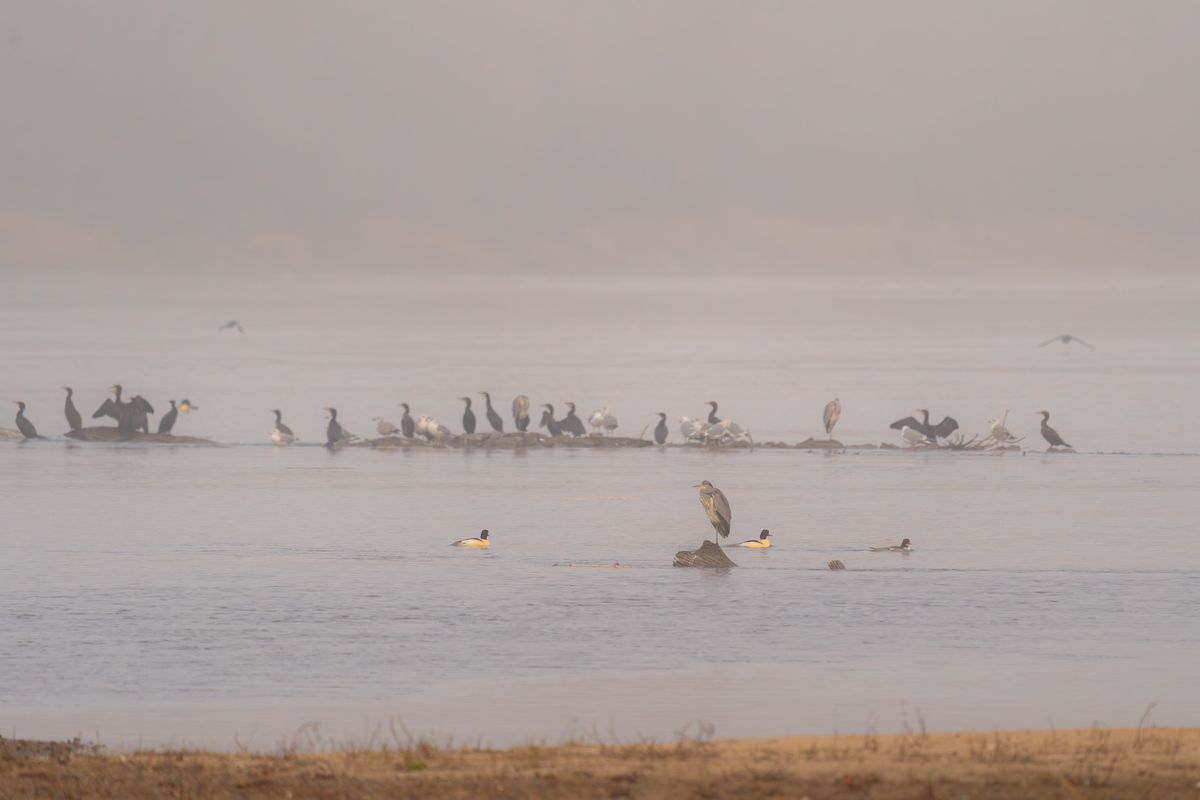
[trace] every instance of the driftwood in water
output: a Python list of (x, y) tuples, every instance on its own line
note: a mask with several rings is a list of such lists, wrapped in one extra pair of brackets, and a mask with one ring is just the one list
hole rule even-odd
[(717, 544), (706, 540), (699, 549), (692, 551), (680, 551), (676, 553), (673, 562), (673, 566), (707, 568), (727, 568), (737, 566)]
[(846, 568), (845, 564), (841, 560), (835, 559), (828, 562), (829, 569), (834, 570), (845, 570)]
[(123, 433), (119, 428), (111, 426), (96, 426), (83, 428), (65, 433), (66, 437), (82, 441), (93, 442), (127, 442), (140, 443), (183, 444), (215, 444), (213, 441), (197, 437), (135, 432)]

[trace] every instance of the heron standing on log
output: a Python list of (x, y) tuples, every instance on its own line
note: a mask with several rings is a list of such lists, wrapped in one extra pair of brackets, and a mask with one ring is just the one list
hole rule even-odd
[(707, 479), (692, 486), (699, 489), (699, 500), (715, 530), (714, 541), (719, 547), (719, 539), (717, 535), (725, 537), (730, 536), (731, 511), (729, 503), (723, 492), (712, 485)]

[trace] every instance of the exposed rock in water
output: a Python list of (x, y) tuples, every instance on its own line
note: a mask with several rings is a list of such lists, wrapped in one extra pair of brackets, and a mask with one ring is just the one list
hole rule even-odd
[(737, 566), (717, 544), (706, 540), (699, 549), (692, 551), (679, 551), (674, 555), (673, 566), (707, 568), (727, 568)]
[(110, 426), (97, 426), (84, 428), (64, 433), (66, 437), (82, 441), (93, 442), (118, 442), (180, 444), (203, 444), (214, 445), (213, 441), (197, 437), (138, 432), (124, 433), (116, 427)]
[(827, 439), (825, 440), (816, 439), (811, 437), (800, 443), (794, 446), (799, 449), (827, 450), (834, 449), (845, 449), (845, 447), (840, 441)]
[(552, 437), (533, 432), (512, 432), (506, 433), (479, 432), (472, 434), (460, 434), (446, 437), (441, 443), (428, 441), (424, 438), (406, 439), (399, 437), (385, 437), (358, 443), (358, 445), (380, 448), (441, 447), (492, 449), (520, 449), (545, 447), (592, 448), (613, 448), (650, 447), (654, 443), (649, 440), (626, 437), (614, 437), (590, 436), (577, 438), (564, 436)]

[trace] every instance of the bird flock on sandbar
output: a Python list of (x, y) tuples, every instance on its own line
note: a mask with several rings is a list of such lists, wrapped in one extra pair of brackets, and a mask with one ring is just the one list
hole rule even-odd
[[(603, 405), (585, 418), (578, 415), (576, 403), (565, 401), (566, 415), (558, 417), (553, 403), (544, 403), (537, 427), (551, 437), (612, 437), (620, 425), (610, 406)], [(154, 407), (140, 393), (127, 398), (120, 383), (110, 387), (111, 393), (92, 414), (93, 419), (110, 418), (116, 420), (116, 439), (132, 439), (136, 433), (149, 434)], [(723, 445), (754, 441), (750, 431), (730, 418), (720, 417), (718, 401), (708, 401), (708, 414), (695, 417), (681, 416), (679, 430), (684, 444)], [(964, 445), (962, 437), (952, 438), (960, 426), (957, 420), (947, 415), (935, 424), (928, 409), (916, 409), (921, 418), (909, 415), (890, 424), (889, 428), (898, 431), (901, 440), (908, 448), (953, 447)], [(432, 415), (413, 415), (408, 402), (397, 404), (402, 411), (398, 425), (380, 415), (372, 419), (379, 437), (413, 439), (419, 437), (434, 445), (445, 444), (459, 435)], [(495, 409), (490, 392), (479, 391), (484, 403), (483, 415), (490, 433), (482, 431), (470, 396), (463, 396), (462, 435), (485, 437), (505, 434), (505, 420)], [(976, 449), (988, 447), (1014, 447), (1020, 440), (1007, 427), (1008, 412), (988, 421), (988, 435), (966, 442)], [(334, 447), (363, 440), (342, 425), (336, 407), (327, 407), (326, 446)], [(170, 407), (159, 419), (155, 432), (159, 436), (172, 436), (180, 414), (197, 411), (199, 407), (186, 398), (180, 401), (168, 400)], [(532, 406), (528, 396), (520, 393), (511, 402), (511, 415), (516, 433), (529, 434)], [(68, 436), (83, 438), (83, 418), (74, 403), (74, 390), (65, 386), (64, 414), (69, 428)], [(275, 445), (289, 445), (299, 440), (293, 430), (283, 421), (283, 412), (277, 408), (268, 411), (275, 417), (269, 438)], [(1042, 410), (1040, 431), (1050, 450), (1073, 449), (1049, 423), (1050, 412)], [(22, 401), (14, 401), (18, 407), (15, 421), (20, 439), (43, 439), (26, 413), (27, 405)], [(821, 418), (829, 442), (833, 443), (833, 431), (842, 415), (842, 403), (837, 397), (825, 405)], [(665, 445), (670, 437), (667, 412), (658, 412), (652, 435), (654, 443)]]

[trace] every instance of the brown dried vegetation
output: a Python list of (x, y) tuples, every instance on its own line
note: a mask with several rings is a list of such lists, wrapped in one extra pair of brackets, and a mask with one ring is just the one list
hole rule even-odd
[(274, 753), (138, 752), (112, 755), (78, 743), (50, 744), (0, 739), (0, 798), (435, 798), (520, 797), (557, 798), (758, 798), (762, 797), (857, 798), (1196, 798), (1200, 793), (1200, 729), (1085, 730), (941, 734), (924, 733), (713, 741), (711, 727), (685, 731), (675, 743), (607, 744), (590, 738), (552, 746), (537, 742), (503, 751), (393, 735), (393, 742), (332, 745), (309, 728)]

